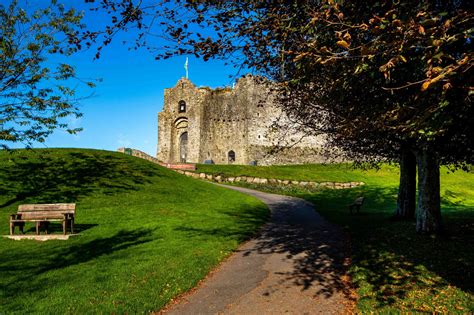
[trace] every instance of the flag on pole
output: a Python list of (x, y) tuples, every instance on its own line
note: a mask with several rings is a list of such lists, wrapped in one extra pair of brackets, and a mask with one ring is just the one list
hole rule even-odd
[(188, 57), (186, 57), (186, 61), (184, 65), (184, 68), (186, 72), (186, 79), (188, 79)]

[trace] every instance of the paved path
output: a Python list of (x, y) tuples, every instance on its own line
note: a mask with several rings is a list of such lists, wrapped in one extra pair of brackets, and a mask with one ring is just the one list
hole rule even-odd
[(350, 290), (343, 279), (347, 250), (347, 242), (341, 230), (330, 224), (315, 212), (313, 206), (302, 199), (260, 192), (238, 187), (225, 186), (231, 189), (237, 190), (254, 196), (266, 203), (272, 211), (271, 221), (263, 227), (260, 236), (245, 243), (192, 293), (184, 296), (164, 312), (167, 314), (336, 314), (345, 313), (350, 302)]

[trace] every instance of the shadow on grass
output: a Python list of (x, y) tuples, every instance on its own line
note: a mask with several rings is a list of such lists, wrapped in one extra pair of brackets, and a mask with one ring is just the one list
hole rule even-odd
[[(63, 234), (63, 229), (62, 225), (63, 224), (50, 222), (48, 225), (48, 233), (52, 234), (59, 233)], [(85, 231), (94, 227), (98, 226), (98, 224), (74, 224), (74, 234), (77, 234)], [(28, 223), (27, 221), (27, 225), (24, 229), (25, 233), (31, 233), (36, 232), (36, 228), (34, 224), (35, 223)], [(67, 232), (70, 233), (69, 226)], [(42, 229), (41, 232), (45, 232)]]
[[(364, 187), (355, 189), (337, 190), (328, 189), (312, 191), (303, 189), (268, 186), (245, 186), (274, 193), (285, 194), (301, 197), (313, 203), (317, 211), (327, 219), (343, 228), (351, 234), (352, 252), (352, 265), (350, 273), (355, 286), (364, 288), (369, 294), (359, 298), (371, 300), (372, 307), (378, 308), (394, 306), (399, 308), (401, 300), (412, 300), (408, 303), (416, 303), (416, 297), (408, 296), (415, 292), (423, 291), (428, 302), (432, 296), (441, 294), (448, 286), (455, 286), (466, 292), (473, 292), (474, 288), (473, 270), (474, 252), (473, 244), (474, 228), (474, 210), (464, 205), (443, 200), (442, 208), (446, 230), (445, 236), (437, 237), (428, 237), (415, 234), (415, 221), (408, 222), (391, 220), (396, 205), (397, 187)], [(324, 268), (324, 257), (328, 257), (338, 265), (344, 262), (328, 249), (339, 247), (331, 245), (322, 250), (327, 245), (323, 238), (318, 241), (317, 231), (295, 232), (290, 226), (286, 226), (280, 236), (268, 234), (268, 241), (264, 247), (271, 251), (288, 251), (292, 256), (306, 251), (307, 257), (300, 258), (299, 265), (295, 268), (302, 271), (304, 288), (310, 284), (328, 281), (314, 278), (319, 274), (330, 274), (333, 270)], [(353, 215), (349, 214), (348, 205), (361, 194), (366, 198), (360, 214)], [(345, 290), (344, 283), (338, 282), (337, 278), (328, 290)], [(336, 268), (336, 275), (342, 275), (341, 269)], [(333, 234), (329, 228), (322, 233)], [(323, 261), (322, 268), (318, 261)], [(309, 248), (313, 249), (308, 253)]]
[[(12, 164), (0, 168), (0, 194), (13, 197), (0, 205), (0, 209), (16, 203), (25, 201), (41, 203), (76, 202), (80, 197), (89, 195), (97, 191), (111, 195), (124, 191), (137, 190), (137, 185), (147, 183), (147, 178), (153, 176), (160, 176), (157, 170), (142, 163), (135, 163), (131, 161), (125, 161), (115, 155), (102, 152), (98, 155), (91, 152), (64, 152), (58, 151), (54, 154), (46, 151), (32, 151), (26, 156), (22, 153), (11, 157)], [(8, 186), (1, 184), (8, 182)]]
[[(366, 187), (362, 189), (339, 191), (327, 190), (313, 194), (307, 194), (302, 196), (313, 202), (323, 216), (349, 230), (352, 236), (353, 256), (352, 276), (355, 285), (360, 286), (368, 284), (375, 295), (366, 298), (375, 299), (377, 307), (391, 306), (408, 297), (408, 292), (421, 291), (439, 294), (448, 284), (470, 292), (474, 289), (473, 269), (474, 251), (472, 241), (474, 234), (474, 210), (460, 204), (443, 201), (442, 206), (446, 228), (446, 234), (440, 237), (427, 237), (416, 234), (414, 220), (410, 222), (399, 222), (391, 220), (396, 204), (397, 188), (370, 188)], [(366, 199), (361, 215), (350, 215), (346, 205), (362, 193)]]
[(175, 228), (175, 231), (182, 233), (188, 238), (204, 238), (209, 236), (235, 240), (242, 242), (247, 240), (254, 236), (259, 227), (267, 221), (269, 217), (269, 212), (263, 205), (254, 207), (244, 206), (237, 209), (222, 209), (218, 212), (227, 216), (232, 217), (233, 224), (223, 227), (214, 227), (216, 226), (198, 228), (194, 226), (180, 226)]
[[(57, 247), (46, 249), (39, 254), (38, 251), (31, 252), (28, 248), (21, 247), (1, 253), (2, 257), (2, 262), (0, 262), (0, 273), (8, 280), (3, 283), (0, 296), (4, 298), (11, 298), (16, 297), (21, 294), (26, 294), (40, 290), (48, 282), (54, 282), (54, 274), (50, 275), (46, 275), (46, 273), (93, 261), (103, 256), (115, 254), (123, 250), (151, 241), (152, 230), (148, 230), (120, 231), (113, 236), (95, 239), (81, 244), (70, 245), (66, 243), (57, 245)], [(11, 279), (7, 279), (9, 274), (12, 274)], [(21, 272), (21, 276), (17, 275)]]

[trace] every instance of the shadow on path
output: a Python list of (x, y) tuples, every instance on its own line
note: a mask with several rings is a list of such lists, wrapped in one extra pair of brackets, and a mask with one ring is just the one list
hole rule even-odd
[[(169, 314), (244, 314), (323, 313), (327, 314), (342, 313), (352, 303), (351, 296), (352, 291), (347, 276), (349, 257), (348, 241), (342, 230), (330, 224), (317, 214), (310, 203), (298, 198), (275, 195), (238, 187), (224, 186), (254, 196), (268, 205), (271, 211), (270, 222), (265, 225), (258, 236), (244, 244), (206, 280), (202, 284), (198, 289), (180, 299), (176, 303), (164, 311)], [(207, 231), (212, 234), (217, 231)]]
[(248, 191), (242, 191), (261, 199), (268, 204), (272, 212), (271, 222), (264, 227), (261, 235), (257, 238), (255, 247), (245, 251), (243, 255), (262, 254), (272, 254), (277, 253), (282, 254), (293, 263), (293, 269), (281, 274), (285, 276), (285, 281), (290, 281), (302, 290), (310, 290), (316, 295), (321, 295), (327, 298), (340, 291), (348, 297), (351, 292), (345, 277), (349, 260), (349, 250), (347, 240), (342, 230), (330, 224), (315, 212), (313, 206), (309, 203), (300, 199), (267, 194), (263, 197), (260, 192)]

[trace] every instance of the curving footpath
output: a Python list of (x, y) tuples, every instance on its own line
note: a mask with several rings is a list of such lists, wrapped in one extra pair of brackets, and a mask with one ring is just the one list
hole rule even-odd
[(314, 205), (299, 198), (270, 194), (244, 188), (224, 186), (253, 196), (268, 204), (272, 214), (270, 221), (263, 227), (259, 236), (245, 243), (195, 290), (180, 298), (162, 312), (168, 314), (338, 314), (351, 312), (353, 294), (345, 274), (348, 262), (348, 241), (342, 230), (329, 223), (314, 211)]

